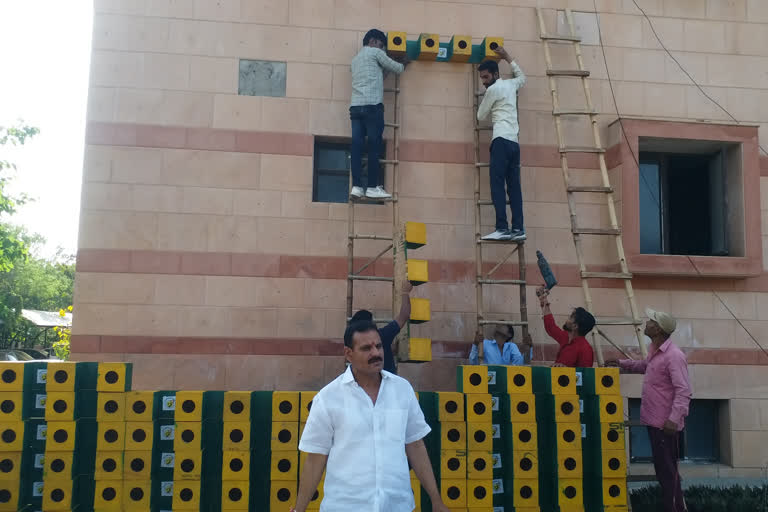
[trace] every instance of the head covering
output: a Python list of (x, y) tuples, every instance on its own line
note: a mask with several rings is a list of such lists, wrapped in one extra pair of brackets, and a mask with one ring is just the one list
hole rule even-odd
[(667, 313), (654, 310), (649, 308), (645, 310), (647, 315), (651, 320), (655, 321), (664, 332), (669, 335), (675, 331), (677, 322), (676, 323), (676, 319)]

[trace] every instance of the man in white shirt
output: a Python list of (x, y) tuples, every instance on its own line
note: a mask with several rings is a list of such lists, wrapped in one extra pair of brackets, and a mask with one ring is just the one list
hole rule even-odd
[(324, 497), (320, 507), (320, 512), (411, 512), (415, 506), (408, 467), (409, 463), (431, 500), (434, 512), (450, 512), (441, 499), (423, 440), (431, 430), (425, 421), (413, 389), (407, 381), (383, 370), (383, 349), (375, 323), (363, 321), (348, 326), (344, 336), (346, 358), (351, 364), (344, 373), (322, 389), (316, 396), (299, 444), (299, 450), (307, 453), (300, 480), (296, 506), (293, 512), (304, 512), (325, 470)]
[[(490, 114), (493, 125), (493, 136), (490, 151), (490, 181), (491, 197), (495, 212), (495, 231), (483, 237), (484, 240), (505, 240), (522, 241), (526, 239), (523, 220), (523, 208), (520, 178), (520, 149), (518, 141), (519, 129), (517, 107), (517, 92), (524, 85), (526, 78), (521, 69), (504, 48), (500, 47), (495, 51), (511, 65), (513, 78), (504, 80), (500, 78), (498, 63), (491, 60), (481, 63), (478, 68), (479, 74), (486, 91), (477, 113), (478, 120), (486, 120)], [(509, 200), (512, 216), (511, 230), (507, 223), (506, 208), (505, 185)]]
[[(383, 144), (384, 117), (383, 94), (383, 84), (385, 71), (399, 74), (404, 71), (405, 65), (389, 58), (384, 50), (387, 40), (386, 36), (381, 30), (371, 29), (364, 36), (363, 47), (353, 59), (351, 63), (352, 87), (350, 114), (352, 135), (351, 154), (351, 169), (353, 186), (349, 195), (354, 199), (364, 197), (376, 199), (386, 199), (391, 197), (379, 183), (380, 175), (379, 160)], [(362, 153), (367, 137), (368, 147), (368, 171), (367, 188), (363, 190), (362, 175)]]

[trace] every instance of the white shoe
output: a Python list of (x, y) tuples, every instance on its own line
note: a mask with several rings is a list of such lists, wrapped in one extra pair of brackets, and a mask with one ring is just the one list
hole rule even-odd
[(353, 186), (350, 193), (350, 196), (357, 198), (363, 198), (365, 194), (363, 188), (358, 186)]
[(389, 193), (386, 192), (382, 186), (378, 186), (374, 188), (368, 187), (365, 192), (365, 196), (368, 198), (377, 199), (388, 199), (392, 197)]
[(496, 230), (494, 232), (482, 237), (482, 240), (510, 240), (511, 236), (508, 230)]

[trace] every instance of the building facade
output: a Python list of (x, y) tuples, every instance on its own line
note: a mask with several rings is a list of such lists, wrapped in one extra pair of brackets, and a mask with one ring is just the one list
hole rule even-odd
[[(560, 283), (551, 296), (558, 321), (583, 302), (552, 115), (552, 102), (535, 8), (542, 7), (549, 31), (565, 30), (562, 8), (573, 9), (603, 139), (638, 304), (672, 313), (680, 320), (673, 340), (688, 353), (694, 396), (693, 422), (706, 427), (689, 430), (683, 453), (687, 458), (716, 464), (686, 466), (691, 475), (757, 477), (768, 463), (768, 259), (768, 155), (768, 87), (768, 4), (760, 0), (637, 0), (647, 19), (632, 0), (597, 0), (599, 23), (592, 0), (140, 0), (96, 0), (72, 344), (73, 359), (133, 361), (135, 389), (318, 389), (343, 370), (341, 335), (345, 326), (347, 211), (346, 199), (349, 137), (350, 62), (368, 29), (439, 33), (445, 42), (454, 34), (501, 37), (529, 78), (518, 99), (529, 270), (528, 309), (537, 360), (553, 360), (556, 347), (543, 331), (535, 295), (535, 249), (546, 254)], [(473, 90), (470, 64), (414, 62), (400, 80), (400, 218), (426, 223), (428, 243), (418, 253), (430, 263), (430, 282), (412, 293), (432, 300), (432, 322), (412, 327), (412, 335), (433, 339), (433, 362), (400, 365), (400, 373), (421, 390), (453, 390), (456, 365), (465, 362), (475, 326)], [(623, 288), (596, 281), (592, 291), (598, 316), (628, 317)], [(387, 317), (392, 302), (390, 283), (358, 283), (354, 303)], [(609, 227), (602, 196), (584, 196), (577, 205), (582, 226)], [(617, 261), (611, 240), (593, 238), (583, 243), (588, 264), (606, 268)], [(485, 305), (494, 314), (519, 313), (519, 291), (510, 287), (487, 293)], [(391, 234), (391, 206), (372, 206), (358, 212), (370, 233)], [(578, 184), (599, 184), (600, 174), (594, 154), (569, 159)], [(569, 145), (592, 146), (591, 128), (583, 120), (563, 118)], [(584, 108), (581, 85), (564, 81), (559, 98), (565, 107)], [(641, 378), (627, 375), (622, 381), (630, 412), (640, 394)], [(554, 68), (575, 67), (570, 45), (553, 49)], [(608, 329), (613, 340), (638, 353), (632, 330)], [(646, 448), (637, 439), (632, 456), (644, 461)], [(488, 195), (487, 170), (482, 171), (483, 194)], [(483, 229), (493, 226), (489, 209)], [(377, 254), (373, 243), (362, 254)]]

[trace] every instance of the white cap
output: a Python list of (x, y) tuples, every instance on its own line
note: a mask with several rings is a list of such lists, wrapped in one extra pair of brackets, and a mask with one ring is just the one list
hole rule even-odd
[(675, 331), (677, 322), (676, 323), (676, 319), (667, 313), (653, 310), (654, 309), (647, 308), (646, 313), (649, 318), (657, 323), (662, 330), (667, 334), (671, 334)]

